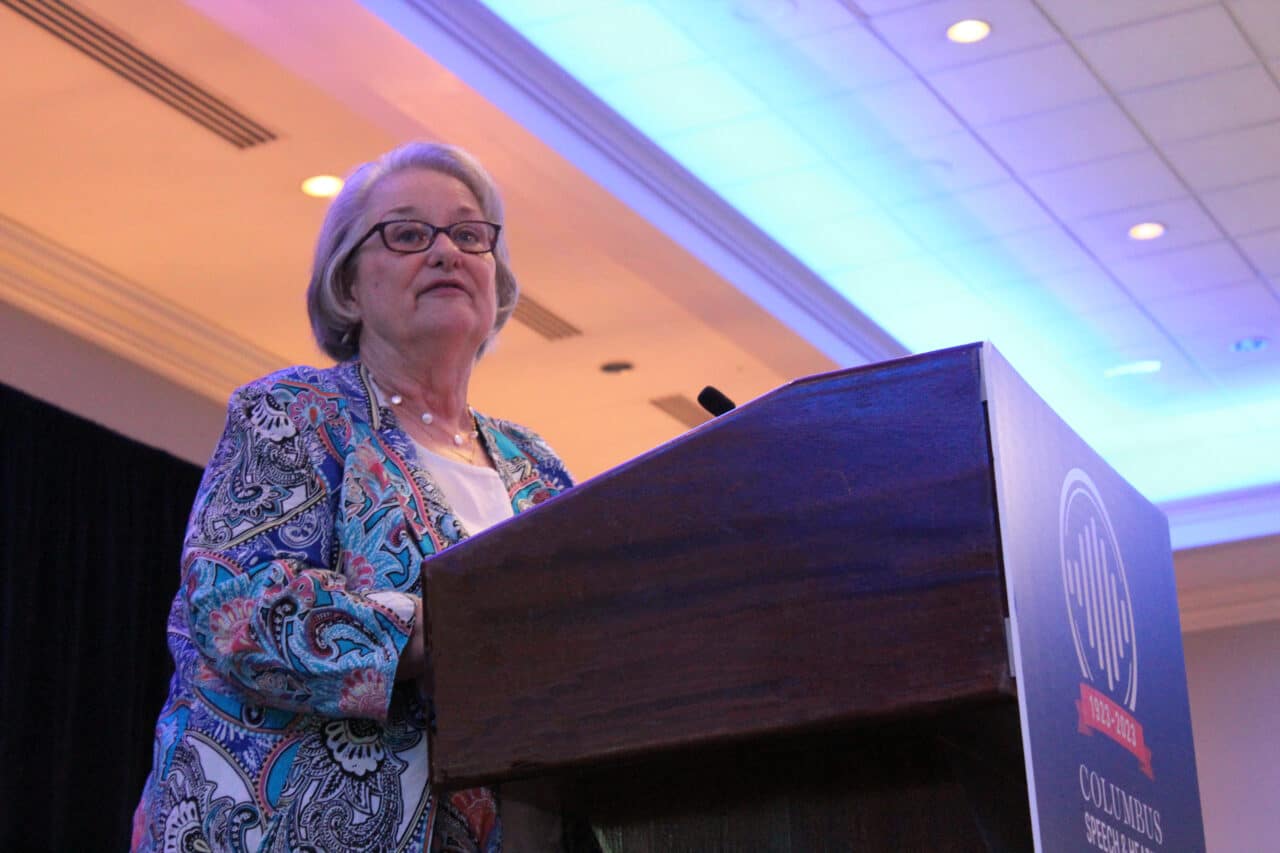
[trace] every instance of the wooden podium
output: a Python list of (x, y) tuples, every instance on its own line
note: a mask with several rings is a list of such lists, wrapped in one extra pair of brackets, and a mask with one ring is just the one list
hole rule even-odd
[[(432, 780), (441, 789), (540, 779), (541, 808), (568, 815), (568, 846), (611, 851), (1030, 850), (1034, 844), (1018, 698), (1011, 661), (995, 459), (987, 408), (989, 346), (974, 345), (795, 381), (431, 559), (424, 568), (436, 721), (431, 740)], [(572, 838), (574, 825), (590, 825), (589, 837)]]

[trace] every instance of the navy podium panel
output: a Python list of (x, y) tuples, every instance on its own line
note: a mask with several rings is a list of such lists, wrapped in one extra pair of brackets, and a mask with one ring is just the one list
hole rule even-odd
[(987, 344), (983, 359), (996, 479), (1004, 569), (1009, 599), (1011, 637), (1034, 831), (1038, 850), (1197, 851), (1205, 848), (1168, 525), (1166, 518), (1082, 441)]

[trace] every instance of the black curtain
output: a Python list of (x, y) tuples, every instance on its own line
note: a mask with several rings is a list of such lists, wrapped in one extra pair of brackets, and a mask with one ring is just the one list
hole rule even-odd
[(63, 851), (128, 849), (132, 813), (150, 765), (152, 729), (172, 672), (163, 634), (169, 603), (178, 585), (178, 561), (185, 523), (200, 476), (198, 468), (0, 384), (0, 571), (3, 577), (0, 604), (0, 850)]

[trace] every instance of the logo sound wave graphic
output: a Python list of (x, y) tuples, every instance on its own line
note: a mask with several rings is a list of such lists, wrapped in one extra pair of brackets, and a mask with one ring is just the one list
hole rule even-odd
[(1137, 691), (1137, 649), (1129, 587), (1113, 527), (1095, 484), (1083, 470), (1073, 469), (1064, 480), (1060, 501), (1060, 559), (1072, 634), (1083, 679), (1103, 689), (1108, 696), (1131, 711), (1135, 710)]

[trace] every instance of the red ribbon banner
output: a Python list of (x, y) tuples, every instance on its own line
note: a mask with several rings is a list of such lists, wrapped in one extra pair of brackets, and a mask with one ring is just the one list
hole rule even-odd
[(1079, 719), (1079, 732), (1089, 735), (1094, 731), (1102, 732), (1134, 755), (1138, 760), (1142, 772), (1150, 778), (1155, 779), (1151, 763), (1152, 753), (1145, 743), (1142, 726), (1134, 717), (1118, 704), (1086, 683), (1080, 683), (1080, 698), (1076, 703)]

